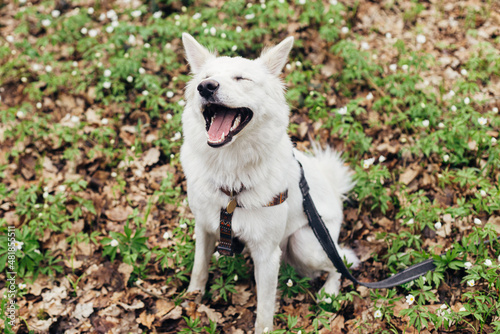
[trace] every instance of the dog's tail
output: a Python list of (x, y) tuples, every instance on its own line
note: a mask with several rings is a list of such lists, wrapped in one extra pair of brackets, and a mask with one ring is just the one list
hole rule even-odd
[(328, 183), (331, 185), (332, 189), (339, 197), (344, 198), (347, 193), (354, 187), (355, 183), (351, 177), (352, 173), (348, 166), (345, 165), (340, 155), (340, 153), (328, 147), (325, 149), (321, 149), (318, 144), (317, 144), (312, 141), (313, 145), (313, 151), (318, 163), (318, 166)]

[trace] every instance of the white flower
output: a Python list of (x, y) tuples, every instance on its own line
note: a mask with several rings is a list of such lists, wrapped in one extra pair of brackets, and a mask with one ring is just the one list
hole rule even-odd
[(131, 83), (133, 81), (133, 77), (131, 76), (129, 76), (126, 78), (127, 82)]
[(486, 197), (487, 195), (486, 191), (482, 189), (480, 190), (480, 194), (482, 197)]
[(241, 33), (242, 31), (242, 27), (241, 26), (237, 26), (235, 30), (237, 33)]
[(104, 74), (105, 77), (107, 77), (111, 76), (111, 72), (112, 74), (111, 70), (107, 69), (106, 69), (103, 74)]
[(131, 16), (135, 18), (139, 17), (143, 14), (142, 13), (140, 10), (136, 10), (131, 12)]
[(417, 43), (422, 44), (424, 44), (426, 41), (426, 37), (424, 35), (420, 34), (418, 35), (417, 35), (416, 39)]
[(144, 48), (148, 49), (152, 46), (148, 43), (145, 43), (144, 46)]
[(183, 106), (185, 106), (186, 102), (185, 101), (181, 99), (181, 100), (178, 101), (178, 105)]
[(114, 239), (110, 242), (110, 246), (115, 247), (116, 247), (120, 244), (119, 243), (116, 239)]
[(38, 254), (41, 254), (41, 251), (39, 249), (35, 249), (34, 252)]
[(261, 8), (264, 9), (268, 8), (267, 7), (266, 4), (261, 4)]
[(406, 302), (410, 305), (414, 303), (415, 299), (415, 297), (411, 294), (410, 294), (406, 296)]
[(366, 42), (362, 42), (361, 45), (361, 49), (366, 50), (368, 50), (370, 48), (368, 43)]
[(28, 286), (27, 285), (23, 283), (19, 283), (18, 285), (19, 289), (23, 290), (24, 289)]
[(488, 121), (489, 120), (483, 117), (479, 117), (478, 119), (478, 123), (482, 126), (486, 125)]
[(374, 97), (372, 93), (370, 91), (366, 97), (367, 100), (372, 100)]
[(77, 123), (80, 121), (80, 120), (78, 116), (73, 115), (74, 116), (71, 116), (70, 120), (72, 121), (70, 122)]
[(144, 73), (146, 72), (144, 68), (140, 67), (138, 71), (140, 75), (141, 74), (142, 76), (142, 74), (146, 74)]
[(225, 33), (222, 33), (221, 36), (221, 38), (225, 39), (227, 36)]
[(495, 108), (492, 108), (492, 112), (496, 114), (497, 114), (499, 110), (497, 107), (493, 107)]
[(376, 318), (380, 318), (382, 317), (382, 313), (380, 309), (379, 309), (374, 313), (374, 317)]
[(94, 29), (92, 29), (88, 31), (88, 35), (93, 38), (94, 37), (96, 37), (98, 33), (98, 30)]
[(116, 178), (117, 177), (117, 173), (116, 172), (112, 172), (111, 175), (111, 177)]
[(442, 225), (441, 222), (436, 222), (434, 225), (434, 226), (436, 230), (441, 229)]
[(234, 53), (237, 49), (237, 45), (233, 45), (231, 49)]
[(286, 67), (286, 70), (290, 71), (292, 69), (292, 65), (290, 64), (286, 64), (285, 69)]
[(156, 11), (153, 15), (154, 18), (157, 19), (161, 18), (162, 16), (162, 12), (160, 11)]
[(117, 21), (113, 21), (112, 23), (111, 21), (111, 25), (114, 29), (115, 28), (119, 26), (119, 22)]
[(462, 101), (467, 105), (470, 103), (470, 99), (471, 98), (467, 97)]
[(253, 13), (245, 15), (245, 19), (250, 20), (255, 18), (255, 14)]
[(375, 159), (376, 158), (368, 158), (370, 159), (365, 159), (363, 162), (363, 168), (366, 169), (367, 169), (374, 163)]
[(270, 328), (266, 327), (263, 329), (263, 333), (269, 333), (269, 329)]
[(423, 120), (422, 123), (422, 124), (424, 127), (428, 127), (429, 125), (429, 120), (425, 119), (427, 120)]
[(379, 158), (379, 162), (381, 163), (385, 161), (386, 161), (386, 157), (383, 155), (382, 154)]
[(24, 118), (24, 112), (22, 110), (18, 110), (16, 114), (17, 118)]
[(129, 35), (128, 42), (128, 43), (133, 45), (134, 44), (136, 43), (136, 39), (135, 35)]
[(185, 223), (183, 223), (178, 226), (182, 229), (185, 229), (187, 226), (187, 224)]
[(468, 73), (466, 69), (463, 69), (459, 72), (464, 76), (466, 76)]
[(146, 90), (142, 91), (142, 93), (143, 96), (148, 96), (149, 94), (150, 93)]
[(332, 299), (329, 297), (328, 297), (324, 299), (324, 302), (328, 304), (331, 304), (332, 303)]
[(443, 157), (443, 161), (446, 162), (448, 162), (450, 157), (448, 154), (445, 154)]
[(235, 274), (233, 279), (234, 279), (235, 282), (238, 281), (239, 278), (237, 274)]
[(299, 0), (299, 4), (303, 5), (306, 4), (306, 0)]
[(170, 238), (170, 234), (167, 232), (169, 231), (165, 232), (163, 235), (163, 238), (166, 240)]
[(32, 67), (33, 70), (36, 71), (40, 70), (41, 66), (38, 64), (33, 64)]
[(468, 286), (473, 287), (475, 285), (475, 281), (473, 280), (468, 280), (467, 283)]
[(338, 114), (342, 115), (346, 115), (347, 113), (347, 107), (345, 106), (340, 108), (339, 108), (337, 112)]
[(288, 287), (292, 287), (293, 285), (293, 281), (290, 279), (289, 279), (286, 284)]
[(109, 121), (107, 118), (103, 118), (101, 121), (101, 124), (106, 125), (110, 122)]
[(7, 37), (6, 35), (6, 39), (9, 43), (13, 43), (15, 39), (14, 38), (12, 35), (8, 35)]
[(197, 20), (201, 18), (202, 17), (201, 13), (198, 12), (196, 13), (191, 17), (195, 20)]
[(456, 106), (454, 105), (451, 106), (451, 111), (454, 112), (458, 111), (457, 110)]
[(461, 307), (459, 310), (459, 312), (466, 312), (466, 308), (465, 307)]
[(109, 89), (111, 86), (111, 82), (107, 81), (106, 80), (103, 84), (103, 86), (105, 89)]
[(42, 103), (41, 102), (37, 102), (36, 104), (36, 108), (39, 109), (43, 108), (42, 107)]
[(114, 31), (114, 27), (112, 26), (107, 26), (109, 27), (105, 27), (107, 28), (105, 29), (107, 33), (112, 33)]
[(392, 34), (388, 32), (388, 33), (385, 34), (385, 36), (387, 39), (391, 39), (392, 38)]
[(472, 267), (472, 263), (468, 261), (464, 263), (464, 267), (467, 271), (468, 270)]
[(474, 223), (477, 225), (481, 225), (482, 223), (482, 221), (478, 218), (474, 218)]
[(80, 31), (83, 35), (84, 35), (88, 33), (88, 29), (84, 27), (82, 27)]
[(295, 64), (297, 67), (301, 67), (302, 65), (302, 63), (300, 61), (296, 61)]
[(180, 132), (176, 132), (172, 138), (172, 141), (176, 141), (180, 139), (182, 138), (180, 137), (182, 137)]
[(496, 138), (492, 137), (491, 139), (491, 143), (492, 145), (496, 144), (497, 140)]
[(41, 21), (42, 25), (45, 27), (46, 27), (50, 26), (51, 22), (50, 19), (45, 19)]
[(52, 72), (53, 69), (52, 66), (48, 65), (45, 67), (45, 71), (49, 73)]
[(389, 64), (389, 69), (394, 72), (397, 70), (397, 64), (391, 64), (390, 66)]
[(56, 9), (52, 11), (51, 14), (53, 18), (55, 18), (59, 17), (61, 13), (60, 12), (60, 11)]
[(42, 194), (42, 196), (44, 199), (48, 198), (49, 194), (47, 191), (43, 191), (45, 192)]
[(110, 19), (111, 19), (115, 17), (117, 17), (117, 13), (112, 9), (108, 11), (107, 10), (106, 17)]
[(101, 21), (105, 20), (106, 16), (104, 13), (101, 13), (99, 17), (100, 22)]
[(209, 29), (211, 35), (214, 36), (215, 36), (217, 31), (215, 27), (211, 27), (210, 30)]
[(18, 250), (22, 250), (22, 248), (24, 244), (24, 242), (19, 241), (15, 240), (14, 243), (14, 247)]
[(338, 3), (338, 1), (336, 0), (331, 0), (328, 2), (332, 5), (337, 5)]
[(438, 125), (438, 127), (442, 129), (443, 128), (445, 127), (444, 123), (440, 122)]
[(60, 192), (65, 192), (66, 188), (66, 186), (64, 185), (60, 185), (58, 188)]
[(166, 94), (167, 98), (172, 98), (174, 95), (175, 94), (171, 91), (168, 91)]
[(88, 8), (87, 13), (90, 15), (92, 15), (94, 12), (95, 11), (93, 7), (89, 7), (91, 8)]
[(402, 67), (402, 69), (406, 72), (408, 70), (409, 66), (407, 64), (403, 64)]
[(492, 261), (489, 259), (487, 259), (484, 261), (484, 265), (490, 267), (488, 266), (492, 266)]
[(346, 26), (345, 26), (341, 28), (341, 32), (344, 34), (347, 34), (349, 32), (349, 28)]
[(335, 23), (334, 22), (334, 19), (332, 18), (330, 18), (328, 22), (331, 24)]
[(166, 117), (167, 120), (171, 120), (173, 118), (172, 114), (167, 114)]

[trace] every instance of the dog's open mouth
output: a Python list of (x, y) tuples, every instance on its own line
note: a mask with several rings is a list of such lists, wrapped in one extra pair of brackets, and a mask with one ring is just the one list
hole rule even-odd
[(213, 104), (209, 104), (204, 107), (203, 113), (206, 123), (207, 136), (209, 145), (213, 147), (220, 147), (230, 142), (233, 136), (240, 132), (249, 122), (253, 116), (253, 112), (247, 108), (229, 108), (222, 105)]

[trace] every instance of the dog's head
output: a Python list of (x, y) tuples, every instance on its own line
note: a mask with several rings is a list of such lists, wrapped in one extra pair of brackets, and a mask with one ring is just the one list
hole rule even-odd
[[(205, 131), (208, 145), (212, 147), (222, 147), (233, 142), (240, 136), (244, 136), (248, 129), (254, 127), (257, 131), (252, 131), (252, 136), (263, 134), (267, 128), (283, 130), (288, 124), (288, 109), (284, 95), (284, 88), (279, 78), (282, 69), (287, 61), (288, 55), (293, 45), (293, 37), (288, 37), (279, 44), (262, 52), (261, 56), (255, 60), (251, 60), (239, 57), (218, 57), (197, 42), (191, 35), (184, 33), (182, 37), (187, 59), (192, 70), (193, 76), (186, 89), (186, 98), (187, 102), (185, 112), (191, 126), (199, 127), (191, 131)], [(271, 133), (269, 138), (273, 138)]]

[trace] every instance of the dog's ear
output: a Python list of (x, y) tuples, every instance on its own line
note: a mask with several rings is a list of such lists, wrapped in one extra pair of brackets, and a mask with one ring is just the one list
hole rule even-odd
[(278, 76), (281, 72), (288, 59), (288, 55), (292, 48), (294, 40), (293, 36), (289, 36), (277, 45), (263, 51), (259, 59), (264, 63), (272, 74)]
[(215, 57), (215, 55), (213, 54), (195, 40), (191, 35), (187, 33), (182, 33), (182, 39), (186, 55), (187, 60), (190, 65), (192, 72), (196, 74), (202, 67), (208, 59)]

